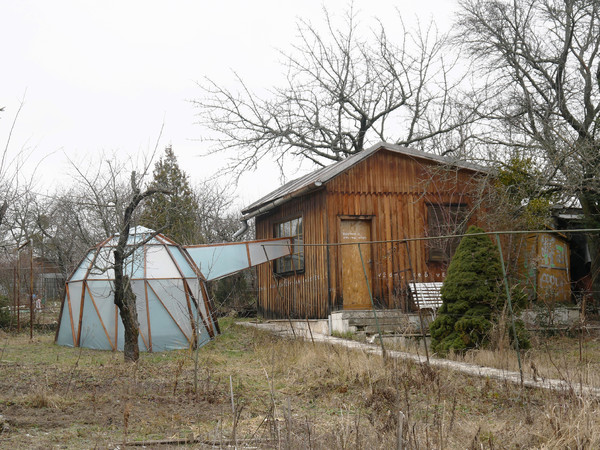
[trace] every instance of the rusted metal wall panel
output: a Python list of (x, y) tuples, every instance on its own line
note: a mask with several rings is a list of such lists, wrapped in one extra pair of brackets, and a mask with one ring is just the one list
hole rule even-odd
[(526, 247), (521, 264), (521, 271), (526, 276), (528, 290), (534, 299), (539, 302), (570, 302), (571, 298), (569, 263), (569, 246), (565, 238), (557, 234), (545, 233), (527, 235)]

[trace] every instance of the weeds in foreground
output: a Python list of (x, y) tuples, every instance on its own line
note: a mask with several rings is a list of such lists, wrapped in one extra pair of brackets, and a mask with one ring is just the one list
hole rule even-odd
[[(600, 388), (600, 339), (588, 335), (583, 341), (579, 334), (571, 336), (567, 334), (549, 336), (544, 334), (538, 334), (531, 337), (532, 348), (525, 351), (520, 352), (522, 367), (525, 375), (537, 381), (551, 379), (561, 380), (575, 389), (580, 389), (584, 385)], [(510, 345), (507, 333), (497, 333), (503, 337), (496, 337), (493, 348), (473, 349), (462, 353), (448, 352), (447, 359), (514, 372), (519, 372), (518, 358), (515, 349)], [(415, 354), (420, 354), (420, 344), (418, 340), (412, 339), (398, 339), (395, 343), (389, 344), (387, 348)]]
[[(219, 445), (291, 448), (502, 448), (506, 447), (591, 448), (600, 447), (600, 415), (597, 399), (579, 395), (576, 389), (564, 392), (530, 390), (489, 379), (474, 378), (405, 361), (383, 358), (355, 350), (278, 338), (255, 330), (225, 324), (223, 335), (199, 351), (200, 368), (195, 379), (194, 360), (187, 352), (142, 355), (138, 365), (127, 364), (112, 353), (63, 348), (52, 345), (50, 336), (33, 343), (18, 336), (10, 337), (0, 369), (0, 403), (3, 407), (2, 445), (24, 448), (34, 445), (50, 447), (59, 444), (76, 448), (136, 442), (150, 446), (196, 443)], [(571, 360), (570, 343), (576, 351), (577, 343), (560, 340), (556, 349), (550, 341), (546, 350), (560, 371), (576, 378), (578, 367), (565, 367)], [(471, 358), (491, 358), (495, 355), (469, 355)], [(500, 353), (496, 357), (505, 365), (507, 356)], [(598, 368), (588, 360), (587, 372)]]

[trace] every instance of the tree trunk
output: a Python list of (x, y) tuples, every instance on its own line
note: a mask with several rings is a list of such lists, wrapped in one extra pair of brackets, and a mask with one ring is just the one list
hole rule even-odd
[(114, 251), (115, 259), (115, 282), (114, 303), (119, 309), (120, 314), (124, 327), (124, 360), (134, 362), (138, 361), (139, 357), (139, 348), (138, 344), (139, 326), (136, 304), (136, 297), (132, 290), (130, 280), (128, 276), (123, 276), (123, 252), (118, 248)]
[(139, 360), (139, 347), (138, 343), (139, 327), (136, 304), (136, 297), (132, 290), (130, 281), (128, 277), (124, 277), (124, 291), (123, 306), (120, 310), (120, 314), (124, 325), (124, 360), (134, 362)]
[(158, 193), (171, 194), (170, 192), (162, 189), (149, 189), (141, 194), (136, 179), (136, 174), (134, 170), (131, 175), (131, 185), (133, 197), (125, 210), (123, 218), (123, 224), (120, 231), (117, 245), (114, 251), (114, 274), (115, 278), (114, 291), (114, 303), (119, 309), (125, 332), (124, 339), (124, 357), (125, 361), (137, 362), (139, 358), (139, 348), (138, 344), (139, 330), (139, 324), (137, 315), (136, 298), (132, 290), (130, 279), (124, 273), (124, 264), (127, 257), (132, 255), (136, 248), (142, 244), (134, 245), (128, 250), (128, 240), (130, 233), (130, 228), (135, 210), (142, 200), (153, 195)]
[(3, 220), (5, 215), (8, 208), (8, 202), (5, 200), (0, 207), (0, 226), (3, 222)]

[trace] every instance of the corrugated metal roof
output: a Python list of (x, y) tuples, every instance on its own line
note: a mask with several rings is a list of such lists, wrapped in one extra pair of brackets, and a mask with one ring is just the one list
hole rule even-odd
[(362, 151), (343, 160), (317, 170), (287, 183), (258, 200), (242, 210), (242, 214), (248, 218), (264, 213), (290, 199), (321, 188), (323, 184), (379, 151), (384, 150), (410, 156), (415, 158), (427, 160), (479, 172), (489, 172), (488, 168), (454, 158), (441, 156), (397, 145), (382, 142)]

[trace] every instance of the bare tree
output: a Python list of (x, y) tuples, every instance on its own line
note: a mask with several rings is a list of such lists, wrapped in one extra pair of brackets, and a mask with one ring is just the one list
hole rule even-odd
[[(9, 143), (10, 145), (10, 138), (11, 132), (8, 137), (6, 144), (0, 155), (0, 189), (3, 193), (0, 197), (0, 227), (3, 223), (9, 206), (10, 189), (12, 182), (11, 178), (8, 174), (7, 162)], [(0, 112), (4, 112), (4, 107), (0, 108)], [(14, 121), (11, 130), (14, 128)]]
[(130, 361), (137, 361), (139, 357), (139, 349), (138, 345), (139, 327), (136, 304), (136, 298), (128, 278), (124, 273), (125, 260), (141, 245), (147, 241), (134, 245), (129, 244), (130, 229), (133, 224), (134, 216), (137, 208), (143, 200), (159, 193), (170, 194), (168, 190), (157, 188), (150, 188), (142, 192), (134, 170), (131, 174), (131, 195), (125, 209), (120, 227), (119, 237), (114, 252), (114, 271), (115, 275), (114, 288), (114, 303), (118, 307), (124, 327), (124, 359)]
[(118, 308), (124, 327), (124, 360), (136, 362), (139, 358), (139, 349), (138, 345), (139, 327), (136, 305), (136, 297), (132, 290), (129, 278), (125, 271), (126, 260), (133, 255), (134, 251), (156, 235), (154, 234), (143, 240), (132, 244), (129, 238), (131, 228), (135, 226), (141, 213), (140, 206), (144, 200), (156, 194), (170, 194), (168, 190), (155, 186), (144, 189), (145, 177), (149, 173), (150, 162), (145, 164), (140, 176), (132, 170), (129, 183), (125, 183), (121, 175), (128, 172), (122, 163), (115, 160), (105, 160), (106, 171), (98, 170), (94, 176), (80, 169), (77, 165), (73, 165), (77, 175), (76, 180), (83, 197), (78, 205), (80, 213), (78, 220), (84, 237), (94, 227), (87, 225), (93, 222), (98, 223), (105, 236), (115, 235), (117, 243), (113, 252), (114, 286), (114, 303)]
[[(565, 196), (576, 198), (583, 209), (589, 226), (600, 227), (600, 5), (597, 1), (572, 0), (463, 0), (461, 4), (459, 41), (479, 65), (481, 79), (486, 79), (485, 88), (487, 95), (487, 128), (482, 136), (485, 142), (533, 160), (545, 176), (544, 185), (551, 186)], [(592, 269), (595, 274), (600, 273), (600, 236), (596, 235), (591, 239), (593, 254)], [(600, 277), (595, 276), (595, 291), (600, 292)]]
[(445, 48), (446, 36), (439, 34), (433, 24), (415, 31), (408, 29), (400, 18), (395, 31), (401, 42), (392, 42), (381, 23), (365, 39), (356, 14), (351, 10), (346, 14), (343, 26), (337, 26), (329, 13), (325, 11), (325, 33), (305, 20), (298, 23), (299, 42), (290, 49), (282, 51), (286, 81), (285, 86), (273, 88), (269, 95), (262, 97), (251, 90), (241, 77), (236, 76), (240, 89), (233, 91), (209, 78), (200, 84), (204, 96), (194, 102), (199, 111), (200, 123), (215, 133), (213, 152), (233, 149), (238, 152), (231, 161), (229, 169), (236, 174), (255, 167), (262, 158), (277, 160), (281, 166), (287, 157), (301, 157), (319, 165), (341, 160), (379, 141), (383, 141), (412, 146), (438, 153), (446, 153), (461, 149), (470, 137), (468, 127), (475, 118), (474, 112), (464, 113), (459, 88), (463, 79), (456, 65), (457, 57), (447, 56)]
[(196, 227), (198, 231), (197, 235), (199, 239), (195, 244), (229, 242), (239, 227), (239, 219), (236, 213), (232, 209), (232, 196), (229, 188), (218, 184), (213, 180), (206, 180), (194, 186), (193, 190), (196, 202), (198, 206), (195, 216)]
[(88, 223), (86, 209), (89, 205), (89, 201), (84, 200), (79, 191), (72, 188), (58, 192), (51, 196), (46, 196), (39, 194), (33, 200), (32, 211), (35, 228), (34, 243), (39, 255), (56, 263), (65, 280), (89, 249), (93, 245), (106, 237), (103, 231), (92, 223)]
[[(21, 111), (24, 105), (24, 100), (21, 101), (9, 125), (6, 137), (6, 141), (1, 144), (0, 153), (0, 233), (2, 233), (2, 225), (5, 225), (6, 220), (10, 212), (11, 205), (19, 196), (23, 192), (27, 192), (31, 186), (31, 180), (24, 179), (21, 173), (21, 169), (31, 154), (31, 152), (22, 148), (15, 152), (11, 151), (12, 143), (12, 136)], [(1, 107), (0, 112), (4, 112), (4, 107)], [(0, 236), (1, 241), (4, 236)]]

